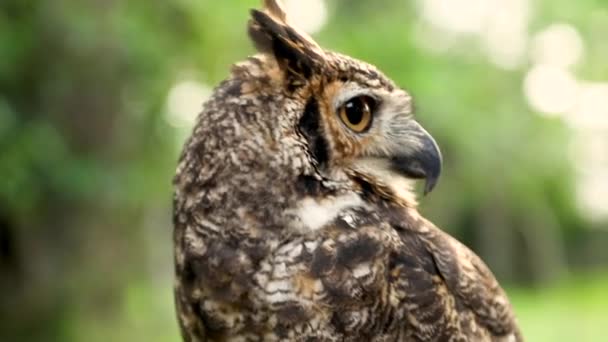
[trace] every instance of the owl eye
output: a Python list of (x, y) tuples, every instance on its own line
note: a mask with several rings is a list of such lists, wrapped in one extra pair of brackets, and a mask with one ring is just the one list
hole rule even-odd
[(362, 133), (370, 127), (372, 120), (372, 111), (376, 105), (375, 100), (371, 97), (362, 95), (355, 97), (349, 100), (339, 108), (339, 116), (346, 126), (357, 133)]

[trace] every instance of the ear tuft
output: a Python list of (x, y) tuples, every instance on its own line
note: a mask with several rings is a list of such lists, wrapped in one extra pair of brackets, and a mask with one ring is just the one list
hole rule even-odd
[(308, 79), (316, 69), (323, 67), (324, 52), (314, 40), (288, 23), (286, 14), (277, 0), (264, 0), (264, 11), (256, 10), (251, 10), (251, 19), (248, 26), (249, 35), (259, 52), (270, 54), (274, 56), (281, 67), (289, 76)]
[(277, 19), (284, 23), (286, 23), (286, 14), (281, 4), (278, 0), (264, 0), (264, 8), (267, 13), (273, 16)]

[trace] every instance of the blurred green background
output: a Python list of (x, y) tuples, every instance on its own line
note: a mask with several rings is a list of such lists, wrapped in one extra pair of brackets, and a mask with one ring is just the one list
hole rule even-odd
[[(249, 8), (260, 6), (258, 1), (160, 0), (0, 0), (0, 341), (179, 341), (172, 301), (171, 183), (177, 155), (195, 117), (214, 85), (227, 75), (230, 65), (254, 52), (244, 32)], [(437, 139), (445, 157), (445, 169), (438, 188), (421, 202), (423, 214), (478, 252), (508, 290), (528, 341), (608, 341), (608, 174), (608, 3), (603, 0), (305, 0), (286, 1), (292, 18), (327, 47), (373, 63), (415, 96), (418, 118)]]

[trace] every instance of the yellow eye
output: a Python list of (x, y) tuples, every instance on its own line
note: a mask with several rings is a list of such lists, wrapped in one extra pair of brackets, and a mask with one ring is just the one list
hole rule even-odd
[(339, 108), (339, 116), (346, 126), (357, 133), (361, 133), (367, 130), (371, 126), (372, 120), (372, 111), (375, 106), (375, 100), (368, 96), (358, 96), (349, 100)]

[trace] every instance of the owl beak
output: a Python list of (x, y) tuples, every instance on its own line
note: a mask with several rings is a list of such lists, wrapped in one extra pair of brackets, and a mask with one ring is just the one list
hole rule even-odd
[(391, 161), (392, 166), (395, 170), (404, 174), (410, 178), (421, 179), (425, 179), (424, 195), (430, 193), (437, 183), (442, 169), (442, 158), (441, 153), (437, 144), (433, 138), (421, 125), (414, 121), (408, 125), (407, 132), (403, 132), (404, 141), (400, 150), (392, 156)]

